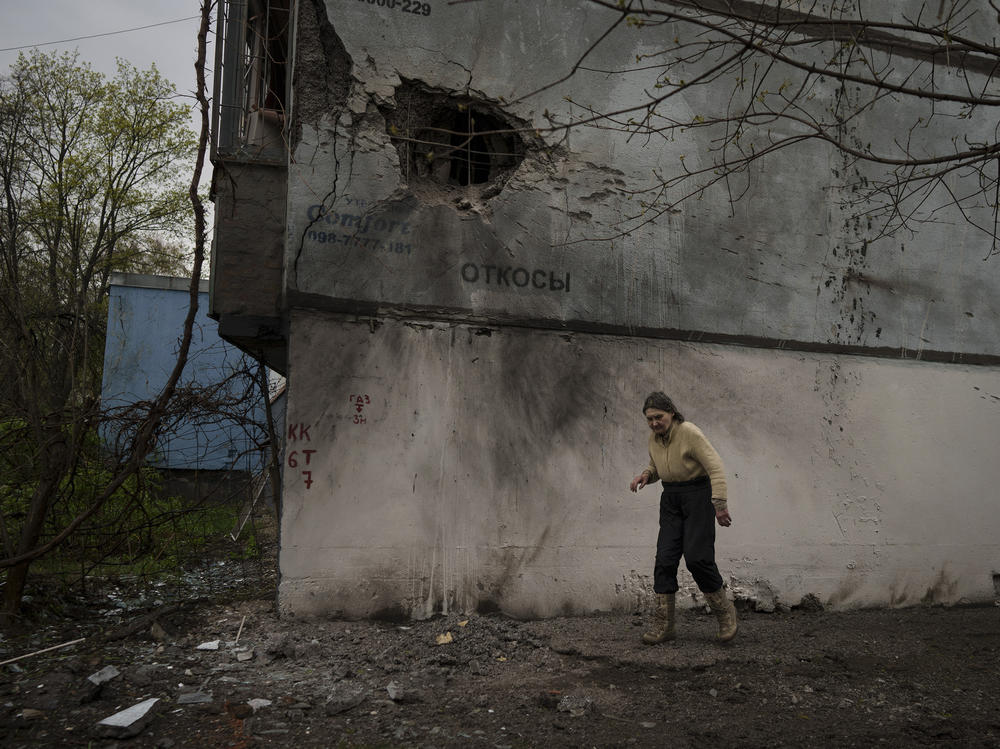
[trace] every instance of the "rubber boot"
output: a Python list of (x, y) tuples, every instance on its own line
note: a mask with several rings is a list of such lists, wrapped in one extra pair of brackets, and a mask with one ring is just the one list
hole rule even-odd
[(657, 600), (657, 605), (654, 612), (652, 625), (650, 629), (642, 635), (642, 643), (647, 644), (655, 644), (675, 638), (675, 594), (656, 594)]
[(717, 638), (718, 642), (727, 642), (733, 639), (738, 630), (738, 624), (735, 606), (728, 598), (724, 588), (712, 593), (705, 593), (706, 598), (713, 612), (717, 618), (719, 626), (719, 632)]

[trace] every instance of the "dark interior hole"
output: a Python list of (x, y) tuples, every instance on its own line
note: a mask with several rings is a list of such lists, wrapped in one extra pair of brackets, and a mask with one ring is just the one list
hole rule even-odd
[(434, 186), (477, 189), (480, 197), (491, 197), (498, 193), (525, 156), (525, 145), (516, 128), (501, 115), (492, 113), (487, 107), (408, 88), (399, 93), (400, 107), (386, 113), (387, 129), (399, 148), (405, 179), (414, 188)]
[(485, 183), (490, 179), (493, 166), (494, 156), (490, 150), (490, 145), (482, 135), (476, 134), (476, 129), (480, 131), (501, 129), (493, 119), (469, 110), (466, 117), (459, 111), (452, 127), (451, 144), (453, 148), (450, 155), (451, 165), (449, 176), (451, 181), (462, 186)]

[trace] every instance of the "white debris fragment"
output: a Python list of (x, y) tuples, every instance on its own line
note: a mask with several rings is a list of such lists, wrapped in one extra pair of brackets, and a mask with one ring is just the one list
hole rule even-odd
[(113, 665), (108, 665), (87, 677), (89, 681), (95, 685), (101, 685), (120, 675), (120, 671)]
[(211, 651), (218, 650), (220, 646), (220, 640), (216, 640), (208, 641), (200, 644), (195, 648), (198, 650), (202, 650)]
[(254, 698), (247, 701), (247, 703), (251, 708), (255, 712), (263, 708), (271, 705), (272, 701), (267, 699), (259, 698)]
[(137, 735), (146, 727), (153, 717), (153, 708), (160, 698), (150, 698), (131, 707), (114, 714), (98, 722), (97, 731), (100, 735), (115, 738), (127, 738)]

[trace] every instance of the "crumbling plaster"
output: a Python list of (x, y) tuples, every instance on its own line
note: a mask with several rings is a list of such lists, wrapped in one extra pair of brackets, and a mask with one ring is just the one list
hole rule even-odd
[[(605, 76), (580, 70), (571, 79), (527, 97), (532, 91), (557, 80), (605, 29), (611, 16), (583, 2), (434, 4), (431, 16), (407, 14), (352, 0), (302, 4), (306, 10), (325, 9), (321, 42), (301, 45), (312, 67), (323, 47), (322, 86), (300, 74), (294, 97), (311, 116), (298, 115), (289, 193), (287, 287), (293, 293), (403, 307), (411, 306), (580, 327), (591, 323), (623, 330), (676, 330), (747, 339), (866, 348), (883, 352), (991, 355), (997, 338), (996, 278), (982, 262), (985, 248), (969, 227), (925, 226), (912, 241), (883, 240), (873, 249), (865, 241), (871, 231), (845, 215), (837, 201), (869, 176), (828, 149), (806, 146), (750, 171), (746, 197), (731, 205), (723, 187), (643, 226), (633, 189), (650, 186), (656, 173), (675, 173), (683, 155), (689, 168), (700, 168), (708, 143), (696, 132), (653, 143), (597, 127), (550, 132), (543, 128), (588, 108), (608, 112), (640, 100), (640, 91), (653, 83), (652, 72)], [(404, 105), (396, 96), (404, 78), (465, 101), (481, 101), (507, 113), (513, 126), (528, 122), (528, 155), (502, 191), (490, 200), (463, 199), (459, 189), (442, 196), (414, 193), (382, 113)], [(548, 295), (485, 280), (485, 266), (548, 271), (571, 279), (571, 293)], [(623, 27), (597, 47), (587, 67), (618, 70), (650, 50), (648, 38)], [(685, 115), (703, 110), (714, 89), (698, 88), (670, 102)], [(859, 139), (892, 131), (878, 121), (854, 134)], [(891, 113), (902, 122), (910, 115), (901, 103)], [(829, 90), (830, 100), (853, 95)]]

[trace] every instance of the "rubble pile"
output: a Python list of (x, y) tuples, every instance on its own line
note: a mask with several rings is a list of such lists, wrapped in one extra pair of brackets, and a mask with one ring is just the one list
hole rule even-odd
[(986, 747), (1000, 742), (1000, 717), (993, 702), (1000, 657), (1000, 607), (939, 607), (835, 613), (813, 606), (773, 613), (745, 611), (738, 639), (726, 647), (714, 643), (713, 621), (698, 609), (680, 613), (677, 641), (649, 648), (639, 644), (642, 616), (619, 613), (523, 622), (499, 616), (453, 615), (406, 623), (278, 618), (270, 597), (238, 599), (222, 603), (151, 600), (152, 606), (120, 609), (111, 617), (98, 608), (89, 619), (60, 622), (0, 641), (0, 668), (0, 740), (5, 747), (48, 745), (173, 747), (190, 746), (399, 746), (403, 747), (662, 746), (668, 737), (680, 745), (801, 745), (862, 746), (882, 740), (908, 746), (949, 742)]

